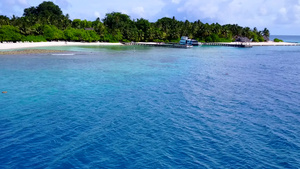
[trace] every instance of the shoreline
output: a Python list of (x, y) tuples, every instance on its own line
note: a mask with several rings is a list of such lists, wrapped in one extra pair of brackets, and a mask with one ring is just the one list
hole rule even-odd
[[(53, 47), (58, 46), (56, 47), (67, 46), (120, 46), (124, 45), (121, 43), (117, 43), (99, 42), (71, 42), (60, 41), (56, 42), (20, 42), (14, 43), (10, 42), (6, 43), (0, 43), (0, 50), (2, 53), (7, 50), (24, 50), (32, 48), (45, 47)], [(266, 42), (216, 42), (214, 43), (227, 44), (247, 44), (253, 46), (300, 46), (300, 43), (282, 42), (277, 42), (270, 41)], [(136, 43), (145, 44), (158, 44), (155, 42), (138, 42)], [(56, 50), (51, 50), (54, 51)]]
[(57, 42), (20, 42), (14, 43), (10, 42), (4, 43), (0, 43), (0, 51), (3, 50), (4, 50), (23, 49), (41, 47), (53, 47), (58, 46), (56, 47), (65, 46), (113, 46), (111, 45), (117, 46), (124, 45), (121, 43), (116, 43), (98, 42), (73, 42), (59, 41)]

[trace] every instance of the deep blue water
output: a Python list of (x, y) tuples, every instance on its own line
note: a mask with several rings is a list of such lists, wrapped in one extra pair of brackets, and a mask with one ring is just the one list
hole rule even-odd
[(299, 43), (300, 43), (300, 36), (298, 35), (299, 36), (291, 35), (271, 35), (270, 38), (270, 40), (274, 40), (276, 38), (283, 40), (285, 42), (291, 42), (296, 43), (294, 42)]
[(7, 91), (6, 95), (0, 92), (0, 168), (8, 169), (17, 168), (279, 168), (300, 168), (300, 46), (280, 47), (254, 47), (249, 49), (225, 47), (196, 47), (192, 49), (182, 49), (139, 47), (72, 47), (58, 48), (71, 51), (74, 55), (58, 55), (44, 54), (36, 55), (0, 56), (0, 91)]

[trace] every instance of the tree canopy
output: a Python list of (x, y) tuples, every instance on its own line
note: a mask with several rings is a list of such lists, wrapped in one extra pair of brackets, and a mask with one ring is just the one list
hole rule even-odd
[(136, 20), (132, 20), (129, 15), (118, 12), (107, 13), (101, 22), (100, 18), (98, 18), (94, 21), (90, 21), (78, 19), (70, 20), (68, 14), (64, 15), (59, 6), (50, 1), (45, 1), (35, 7), (31, 7), (24, 9), (23, 16), (19, 17), (13, 16), (10, 18), (6, 16), (0, 15), (0, 41), (34, 41), (57, 40), (80, 41), (105, 41), (109, 42), (128, 41), (144, 41), (167, 42), (178, 42), (181, 36), (188, 36), (191, 38), (204, 42), (229, 42), (241, 37), (247, 38), (253, 41), (263, 41), (269, 38), (270, 34), (269, 30), (266, 28), (260, 32), (257, 28), (242, 27), (236, 24), (231, 24), (221, 25), (217, 23), (207, 24), (209, 23), (203, 23), (199, 20), (193, 22), (187, 21), (179, 21), (174, 17), (170, 18), (166, 17), (159, 19), (155, 22), (150, 22), (146, 19), (142, 18)]

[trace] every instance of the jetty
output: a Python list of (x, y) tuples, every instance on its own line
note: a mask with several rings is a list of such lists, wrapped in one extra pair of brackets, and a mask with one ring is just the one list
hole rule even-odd
[(300, 46), (300, 43), (294, 42), (278, 42), (268, 41), (266, 42), (216, 42), (206, 43), (202, 43), (202, 45), (211, 46), (222, 46), (235, 47), (246, 48), (250, 48), (254, 46)]
[(145, 46), (160, 47), (176, 48), (190, 48), (194, 46), (190, 45), (183, 45), (176, 43), (169, 43), (153, 42), (130, 42), (128, 43), (121, 43), (124, 45), (134, 45)]
[[(161, 47), (178, 48), (189, 48), (193, 47), (193, 45), (189, 45), (185, 44), (185, 45), (174, 43), (163, 43), (145, 42), (131, 42), (127, 43), (122, 43), (125, 45), (139, 45), (146, 46)], [(252, 46), (251, 44), (247, 43), (238, 43), (240, 44), (232, 43), (201, 43), (201, 45), (208, 46), (223, 46), (234, 47), (251, 48)]]
[[(200, 42), (197, 44), (204, 46), (225, 46), (230, 47), (247, 48), (251, 48), (254, 46), (300, 46), (300, 43), (284, 42), (277, 42), (269, 41), (267, 42), (216, 42), (200, 43)], [(176, 43), (172, 43), (154, 42), (129, 42), (127, 43), (121, 43), (124, 45), (134, 45), (147, 46), (160, 47), (179, 48), (190, 48), (194, 46), (195, 45), (184, 44), (186, 45)]]
[(233, 43), (228, 43), (216, 42), (212, 42), (210, 43), (202, 43), (203, 46), (223, 46), (234, 47), (247, 48), (251, 48), (254, 46), (250, 43), (245, 42)]

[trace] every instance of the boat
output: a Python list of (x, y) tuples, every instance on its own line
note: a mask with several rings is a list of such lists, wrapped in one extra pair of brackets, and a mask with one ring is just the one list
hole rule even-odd
[(186, 36), (182, 36), (179, 42), (180, 45), (184, 45), (197, 46), (199, 45), (199, 42), (197, 40), (191, 39), (190, 39)]
[(192, 48), (193, 46), (194, 45), (186, 44), (173, 44), (173, 46), (171, 47), (178, 48)]
[(192, 40), (191, 44), (194, 46), (198, 46), (202, 44), (200, 43), (196, 40), (192, 39), (191, 42)]

